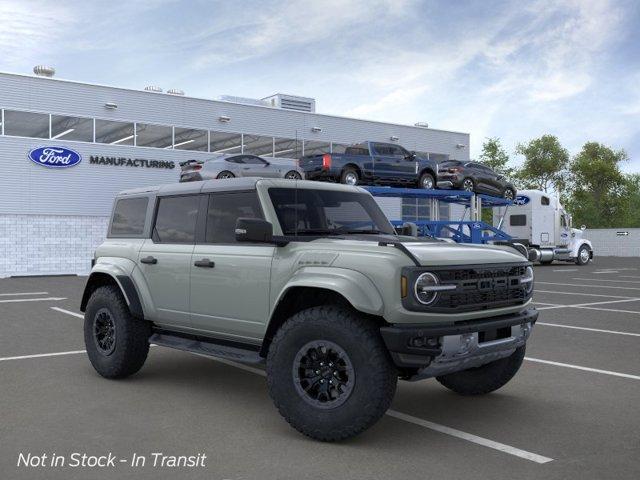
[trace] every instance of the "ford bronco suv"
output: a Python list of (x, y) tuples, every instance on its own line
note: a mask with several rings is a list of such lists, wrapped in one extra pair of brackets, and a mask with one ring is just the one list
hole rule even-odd
[(435, 377), (442, 385), (462, 395), (486, 394), (505, 385), (521, 367), (528, 338), (538, 314), (531, 304), (534, 274), (530, 263), (510, 247), (457, 245), (433, 239), (398, 235), (370, 194), (360, 187), (297, 180), (240, 178), (175, 184), (124, 191), (116, 197), (106, 241), (98, 247), (82, 299), (85, 344), (90, 361), (99, 374), (110, 379), (133, 375), (144, 365), (151, 343), (234, 361), (265, 364), (270, 395), (283, 417), (297, 430), (315, 439), (330, 441), (352, 437), (374, 424), (387, 410), (394, 395), (398, 378), (411, 381)]

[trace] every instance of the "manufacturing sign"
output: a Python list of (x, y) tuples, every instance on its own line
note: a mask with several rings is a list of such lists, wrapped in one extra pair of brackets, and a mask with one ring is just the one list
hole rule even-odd
[(28, 154), (28, 158), (33, 162), (39, 165), (50, 168), (68, 168), (76, 165), (82, 161), (82, 156), (73, 150), (67, 148), (55, 146), (57, 147), (41, 147), (31, 150)]
[(92, 156), (90, 158), (90, 164), (102, 165), (121, 166), (132, 167), (147, 168), (170, 169), (174, 169), (176, 164), (172, 161), (167, 161), (151, 160), (136, 158), (103, 156)]

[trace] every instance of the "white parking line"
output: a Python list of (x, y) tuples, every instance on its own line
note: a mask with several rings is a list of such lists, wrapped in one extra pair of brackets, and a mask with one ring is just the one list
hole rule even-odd
[(542, 325), (543, 326), (558, 327), (563, 328), (580, 330), (592, 332), (613, 334), (629, 336), (640, 337), (640, 333), (625, 332), (619, 331), (600, 329), (584, 327), (569, 325), (558, 324), (543, 322), (536, 322), (536, 326)]
[(49, 293), (47, 292), (22, 292), (18, 293), (0, 293), (0, 296), (15, 296), (34, 295), (46, 295)]
[(59, 356), (79, 354), (86, 353), (86, 350), (78, 350), (74, 351), (58, 352), (51, 353), (39, 354), (18, 356), (8, 357), (4, 357), (0, 358), (0, 361), (20, 360), (25, 359), (39, 358)]
[(535, 289), (534, 293), (546, 293), (553, 294), (570, 295), (574, 295), (594, 297), (616, 298), (623, 299), (629, 299), (636, 298), (640, 301), (640, 297), (630, 297), (626, 296), (608, 295), (591, 293), (575, 292), (571, 292), (551, 291)]
[(543, 464), (553, 461), (552, 458), (546, 457), (497, 442), (465, 432), (432, 422), (425, 420), (393, 410), (388, 410), (386, 414), (397, 419), (417, 425), (448, 435), (458, 438), (483, 446), (507, 453), (536, 463)]
[(609, 288), (627, 290), (640, 290), (640, 287), (625, 287), (605, 285), (590, 285), (578, 284), (558, 283), (552, 282), (536, 281), (536, 284), (556, 285), (567, 286), (585, 287), (594, 288)]
[(579, 271), (579, 269), (554, 269), (553, 272), (568, 272)]
[[(515, 456), (537, 463), (542, 464), (553, 461), (553, 459), (484, 438), (439, 424), (408, 415), (392, 410), (388, 410), (386, 414), (392, 417), (448, 435)], [(265, 377), (266, 373), (263, 370), (223, 359), (211, 357), (197, 353), (196, 355), (255, 374)], [(86, 350), (72, 351), (0, 358), (0, 361), (16, 360), (47, 357), (79, 354), (86, 353)]]
[[(490, 448), (541, 464), (547, 463), (553, 461), (553, 459), (497, 442), (449, 427), (392, 410), (387, 410), (386, 415), (448, 435)], [(261, 376), (266, 377), (266, 371), (224, 359), (222, 359), (199, 354), (195, 354), (205, 358), (253, 373)]]
[[(626, 283), (638, 284), (640, 281), (626, 280), (620, 280), (600, 279), (596, 279), (596, 281), (605, 282)], [(595, 279), (585, 278), (572, 278), (572, 280), (593, 280)]]
[(608, 274), (619, 273), (619, 271), (617, 270), (607, 270), (603, 271), (599, 271), (591, 272), (594, 274)]
[(586, 306), (577, 306), (574, 308), (592, 310), (611, 312), (618, 313), (636, 314), (640, 314), (640, 311), (636, 311), (624, 310), (616, 309), (602, 308)]
[[(541, 307), (537, 310), (544, 310), (562, 308), (575, 308), (590, 307), (594, 305), (600, 305), (614, 303), (619, 303), (640, 301), (640, 298), (628, 298), (630, 299), (615, 300), (596, 302), (578, 304), (564, 305), (556, 305)], [(608, 308), (604, 310), (609, 310)]]
[(24, 302), (47, 301), (56, 301), (65, 300), (68, 298), (62, 297), (43, 297), (45, 298), (41, 298), (19, 299), (2, 299), (1, 298), (0, 303), (12, 303)]
[(633, 278), (640, 279), (640, 276), (634, 275), (619, 275), (620, 278)]
[(70, 315), (75, 317), (84, 319), (84, 315), (57, 307), (49, 307), (53, 310)]
[(585, 371), (619, 377), (631, 379), (636, 380), (640, 380), (640, 376), (617, 372), (605, 370), (598, 369), (576, 365), (564, 363), (545, 360), (529, 357), (525, 357), (525, 360), (537, 363), (552, 365), (557, 366)]

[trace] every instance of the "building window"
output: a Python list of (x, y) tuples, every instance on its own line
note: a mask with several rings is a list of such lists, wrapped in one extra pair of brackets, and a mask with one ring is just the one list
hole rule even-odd
[(428, 220), (431, 218), (430, 203), (430, 199), (422, 198), (402, 198), (402, 220), (412, 222), (423, 220)]
[(273, 157), (273, 137), (269, 137), (253, 135), (245, 135), (243, 137), (243, 153), (261, 156), (266, 156)]
[(96, 119), (95, 124), (95, 141), (98, 143), (124, 145), (134, 145), (134, 123)]
[(50, 116), (47, 114), (6, 110), (4, 112), (4, 131), (5, 135), (49, 139), (49, 124)]
[(331, 153), (342, 154), (344, 154), (346, 149), (350, 145), (337, 143), (332, 143), (331, 146)]
[(237, 154), (242, 152), (242, 135), (240, 134), (223, 132), (210, 131), (210, 153), (231, 154)]
[(326, 153), (330, 153), (331, 149), (331, 145), (329, 142), (313, 141), (304, 141), (304, 156), (311, 155), (320, 155)]
[(136, 146), (160, 148), (171, 148), (173, 143), (173, 131), (172, 127), (151, 124), (137, 123), (136, 126)]
[(89, 118), (84, 118), (56, 115), (52, 115), (51, 120), (51, 139), (57, 139), (88, 142), (93, 142), (93, 119)]
[(292, 158), (300, 158), (303, 154), (303, 142), (299, 140), (283, 138), (274, 138), (274, 150), (273, 157)]
[(189, 129), (176, 127), (174, 135), (174, 149), (200, 151), (208, 152), (208, 132), (205, 130)]

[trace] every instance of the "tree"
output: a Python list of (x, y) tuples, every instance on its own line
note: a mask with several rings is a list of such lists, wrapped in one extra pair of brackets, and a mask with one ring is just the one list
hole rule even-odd
[(482, 148), (482, 152), (479, 157), (479, 161), (486, 166), (492, 169), (498, 173), (507, 177), (512, 177), (514, 173), (514, 168), (507, 166), (510, 159), (509, 156), (501, 144), (499, 138), (495, 137), (486, 138)]
[(638, 185), (638, 180), (633, 178), (626, 178), (620, 169), (620, 163), (627, 160), (627, 155), (624, 150), (614, 150), (602, 144), (595, 142), (589, 142), (584, 144), (579, 154), (574, 157), (569, 167), (570, 179), (570, 196), (568, 202), (569, 207), (574, 216), (576, 225), (583, 224), (593, 227), (617, 227), (626, 225), (630, 220), (632, 192)]
[(525, 144), (519, 144), (516, 149), (516, 153), (525, 156), (524, 164), (517, 173), (517, 178), (522, 186), (526, 188), (540, 189), (546, 192), (553, 190), (559, 192), (564, 189), (566, 182), (566, 169), (569, 163), (569, 154), (554, 135), (544, 135)]

